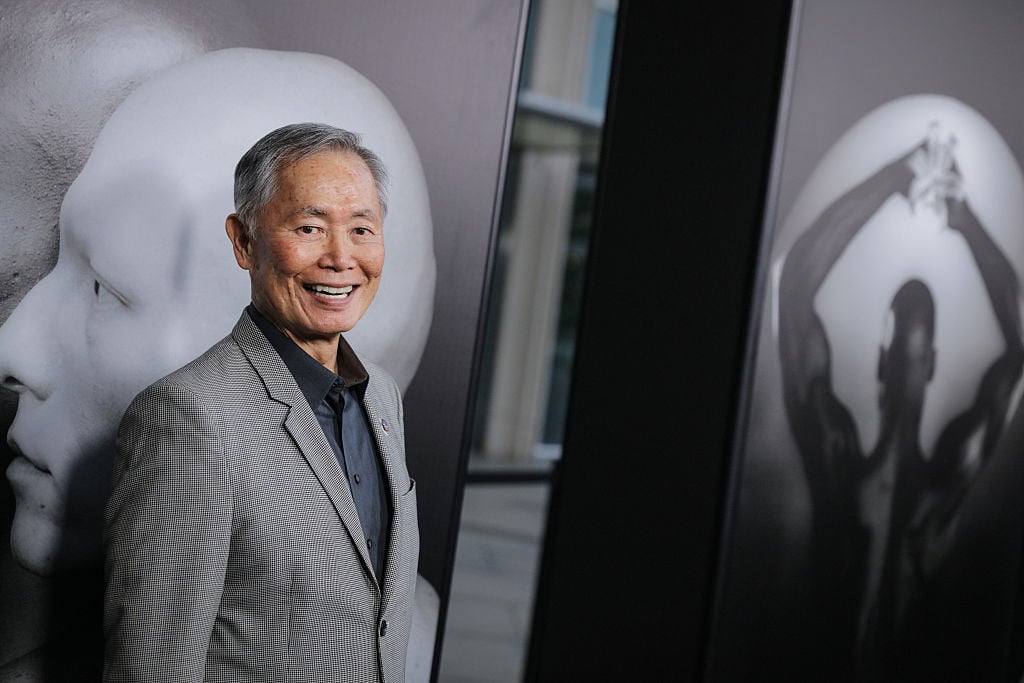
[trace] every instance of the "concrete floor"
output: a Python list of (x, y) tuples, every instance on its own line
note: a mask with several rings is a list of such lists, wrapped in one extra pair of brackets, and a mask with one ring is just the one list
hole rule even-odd
[(523, 676), (535, 585), (547, 508), (549, 485), (545, 483), (524, 484), (470, 484), (465, 488), (461, 521), (438, 678), (439, 683), (519, 683)]

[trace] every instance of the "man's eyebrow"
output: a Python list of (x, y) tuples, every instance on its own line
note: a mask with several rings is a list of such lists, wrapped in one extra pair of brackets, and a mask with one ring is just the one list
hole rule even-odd
[(307, 206), (294, 210), (290, 215), (295, 216), (325, 217), (329, 215), (328, 211), (322, 208), (314, 206)]

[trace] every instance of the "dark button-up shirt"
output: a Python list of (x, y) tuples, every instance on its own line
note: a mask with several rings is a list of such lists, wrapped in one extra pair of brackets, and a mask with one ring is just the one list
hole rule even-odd
[(339, 340), (338, 359), (339, 374), (335, 374), (303, 350), (250, 304), (247, 309), (249, 315), (281, 357), (318, 419), (348, 481), (378, 582), (382, 580), (391, 515), (380, 458), (362, 402), (368, 380), (365, 368), (343, 338)]

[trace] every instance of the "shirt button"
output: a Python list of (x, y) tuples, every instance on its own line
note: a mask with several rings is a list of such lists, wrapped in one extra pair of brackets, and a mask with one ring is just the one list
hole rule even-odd
[(354, 476), (354, 480), (356, 484), (360, 484), (361, 482), (361, 478), (359, 474), (355, 474)]
[(368, 548), (372, 549), (373, 545), (373, 543), (372, 539), (367, 539), (366, 542)]
[(386, 620), (382, 620), (380, 624), (379, 631), (379, 635), (383, 638), (386, 634), (388, 625)]

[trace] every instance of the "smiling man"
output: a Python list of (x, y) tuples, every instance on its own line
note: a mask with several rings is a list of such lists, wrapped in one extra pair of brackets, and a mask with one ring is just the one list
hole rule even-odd
[(235, 210), (225, 222), (237, 263), (250, 274), (251, 300), (231, 334), (194, 361), (149, 387), (132, 402), (121, 425), (113, 494), (107, 507), (106, 680), (403, 681), (419, 548), (415, 488), (405, 466), (402, 405), (398, 384), (380, 367), (358, 357), (342, 337), (364, 316), (379, 287), (384, 261), (383, 221), (387, 210), (386, 174), (379, 158), (353, 133), (322, 124), (293, 124), (269, 133), (244, 154), (235, 171)]

